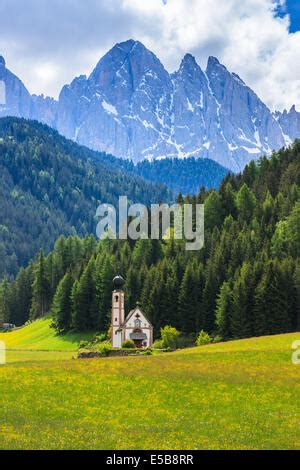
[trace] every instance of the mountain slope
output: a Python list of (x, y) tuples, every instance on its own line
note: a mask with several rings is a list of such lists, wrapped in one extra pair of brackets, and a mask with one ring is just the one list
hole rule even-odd
[(30, 95), (20, 80), (7, 70), (4, 59), (0, 59), (0, 84), (5, 87), (6, 99), (0, 106), (0, 116), (13, 115), (33, 118), (52, 126), (65, 136), (93, 149), (107, 152), (122, 158), (132, 159), (135, 163), (147, 159), (196, 157), (209, 158), (234, 171), (240, 171), (251, 160), (291, 143), (295, 138), (300, 136), (300, 115), (293, 106), (290, 112), (273, 113), (245, 83), (234, 73), (230, 73), (215, 57), (210, 57), (205, 71), (201, 69), (192, 55), (186, 53), (177, 72), (169, 74), (157, 57), (138, 41), (128, 40), (113, 47), (99, 62), (89, 77), (79, 76), (63, 88), (57, 101), (47, 97)]
[(170, 192), (165, 186), (148, 182), (136, 175), (127, 173), (116, 166), (114, 158), (94, 152), (65, 139), (55, 131), (41, 124), (14, 118), (2, 118), (0, 122), (0, 202), (1, 206), (0, 219), (0, 278), (5, 274), (15, 274), (20, 266), (25, 264), (42, 248), (47, 251), (51, 250), (56, 239), (62, 234), (76, 234), (83, 236), (89, 233), (95, 233), (96, 226), (95, 213), (100, 201), (117, 205), (119, 195), (127, 195), (129, 200), (146, 204), (162, 200), (167, 201), (171, 198)]
[(151, 162), (147, 161), (139, 162), (134, 168), (135, 173), (150, 181), (163, 183), (173, 190), (176, 194), (180, 193), (185, 194), (197, 194), (202, 186), (208, 189), (219, 187), (223, 178), (228, 174), (228, 170), (212, 160), (208, 159), (197, 159), (191, 157), (184, 159), (169, 159), (155, 160)]

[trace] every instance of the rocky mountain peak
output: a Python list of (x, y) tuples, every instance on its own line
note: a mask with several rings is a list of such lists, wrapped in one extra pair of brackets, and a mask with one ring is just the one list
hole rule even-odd
[(131, 159), (135, 162), (143, 160), (170, 157), (184, 158), (189, 156), (212, 159), (234, 171), (240, 171), (249, 161), (276, 150), (300, 136), (300, 115), (294, 105), (289, 112), (273, 113), (243, 81), (238, 75), (232, 73), (213, 56), (209, 57), (206, 72), (202, 71), (192, 54), (185, 55), (177, 72), (170, 75), (158, 58), (139, 41), (130, 39), (114, 46), (98, 63), (89, 77), (81, 76), (64, 86), (57, 102), (48, 98), (31, 96), (20, 80), (6, 68), (4, 59), (0, 57), (0, 79), (4, 81), (8, 105), (0, 107), (0, 116), (11, 115), (36, 119), (49, 124), (67, 137), (94, 149), (107, 152), (119, 157)]
[(133, 39), (129, 39), (129, 40), (119, 43), (118, 43), (111, 49), (112, 51), (115, 49), (120, 49), (126, 53), (127, 54), (129, 54), (133, 52), (134, 48), (138, 47), (136, 48), (146, 49), (144, 45), (140, 42)]
[(194, 56), (190, 54), (186, 54), (182, 60), (178, 73), (184, 76), (184, 77), (188, 76), (193, 77), (198, 76), (203, 73)]
[(183, 57), (181, 64), (181, 68), (190, 67), (198, 67), (198, 65), (195, 58), (192, 54), (188, 53)]
[(218, 59), (217, 58), (213, 56), (209, 56), (207, 64), (207, 70), (213, 69), (219, 67), (221, 67), (226, 70), (226, 67), (220, 63)]
[(0, 56), (0, 66), (1, 66), (5, 67), (6, 65), (6, 63), (4, 58), (1, 54)]
[(138, 87), (141, 81), (145, 76), (156, 75), (160, 78), (166, 78), (168, 74), (161, 63), (158, 58), (141, 43), (131, 39), (128, 41), (116, 44), (98, 63), (88, 80), (94, 85), (98, 85), (102, 88), (106, 88), (111, 87), (111, 89), (120, 87), (124, 90), (126, 88), (130, 94)]

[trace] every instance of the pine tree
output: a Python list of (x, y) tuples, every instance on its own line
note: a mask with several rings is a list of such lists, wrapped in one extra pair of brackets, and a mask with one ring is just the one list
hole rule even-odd
[(297, 288), (295, 282), (295, 264), (292, 258), (287, 258), (277, 263), (278, 269), (278, 278), (284, 311), (279, 312), (277, 319), (275, 319), (276, 325), (278, 329), (278, 333), (282, 332), (282, 333), (294, 331), (296, 330), (297, 302)]
[(33, 272), (32, 295), (32, 301), (30, 315), (31, 319), (35, 319), (44, 316), (48, 313), (50, 300), (50, 286), (49, 281), (47, 277), (46, 264), (45, 258), (42, 250), (39, 255)]
[(78, 331), (85, 331), (100, 328), (101, 325), (96, 293), (95, 274), (95, 261), (92, 257), (80, 278), (79, 281), (74, 284), (71, 295), (72, 301), (72, 327)]
[(124, 287), (126, 294), (125, 299), (125, 303), (126, 311), (130, 311), (131, 309), (135, 307), (136, 303), (139, 298), (140, 290), (140, 278), (138, 269), (132, 266), (128, 269), (126, 276), (126, 282)]
[(10, 296), (10, 285), (6, 276), (1, 283), (0, 286), (0, 323), (7, 323), (11, 321), (11, 317)]
[(231, 327), (231, 331), (234, 338), (245, 338), (250, 337), (254, 334), (253, 317), (253, 307), (254, 303), (253, 294), (255, 286), (250, 265), (246, 262), (244, 262), (237, 278), (233, 285), (232, 294), (232, 304)]
[(161, 314), (161, 306), (163, 287), (164, 280), (163, 277), (161, 267), (158, 265), (149, 270), (143, 290), (141, 295), (142, 305), (144, 310), (152, 324), (156, 335), (160, 330), (161, 327), (164, 326), (164, 320)]
[(109, 327), (111, 316), (111, 307), (112, 285), (112, 281), (116, 273), (113, 268), (113, 260), (111, 256), (107, 255), (103, 260), (102, 266), (98, 267), (97, 266), (96, 279), (97, 305), (99, 310), (99, 323), (101, 331), (106, 331)]
[(217, 227), (221, 227), (224, 217), (223, 207), (221, 198), (219, 194), (214, 190), (213, 190), (205, 200), (204, 206), (205, 224), (205, 229), (212, 229), (216, 226)]
[(196, 331), (197, 327), (199, 324), (199, 320), (201, 309), (201, 301), (202, 289), (199, 280), (199, 272), (196, 268), (193, 262), (188, 262), (181, 284), (178, 301), (178, 308), (180, 328), (181, 331), (187, 334)]
[(236, 217), (237, 213), (237, 211), (235, 201), (235, 196), (232, 185), (230, 182), (226, 182), (224, 186), (222, 184), (219, 191), (222, 198), (222, 202), (224, 210), (224, 211), (227, 216)]
[(244, 183), (240, 190), (238, 192), (236, 196), (236, 207), (237, 205), (239, 215), (242, 220), (246, 222), (250, 222), (251, 219), (254, 212), (255, 206), (256, 208), (257, 202), (255, 196), (251, 189), (248, 187), (246, 183)]
[(14, 314), (12, 317), (12, 322), (18, 326), (24, 325), (29, 318), (30, 314), (31, 301), (32, 297), (32, 267), (31, 264), (28, 268), (20, 270), (14, 284), (15, 287), (14, 304), (15, 305)]
[(270, 261), (267, 265), (260, 281), (256, 289), (255, 296), (254, 314), (255, 316), (255, 335), (259, 336), (269, 334), (274, 334), (282, 332), (282, 328), (286, 328), (287, 319), (286, 314), (288, 308), (287, 301), (282, 294), (282, 286), (280, 280), (280, 273), (278, 269), (278, 262)]
[(224, 282), (221, 287), (220, 292), (218, 296), (216, 304), (217, 304), (216, 309), (216, 320), (217, 332), (222, 338), (226, 340), (232, 338), (231, 324), (232, 302), (232, 291), (229, 283), (225, 281)]
[(163, 317), (165, 324), (173, 325), (174, 327), (179, 328), (178, 315), (178, 304), (179, 288), (179, 284), (173, 266), (168, 273), (167, 278), (164, 284), (163, 307)]
[(156, 278), (156, 268), (153, 266), (148, 270), (145, 278), (143, 284), (140, 299), (142, 307), (150, 321), (153, 323), (153, 307), (152, 300), (154, 300), (150, 298), (150, 293), (152, 292), (153, 288)]
[(51, 311), (53, 318), (53, 325), (56, 330), (60, 333), (70, 330), (72, 322), (72, 298), (71, 298), (74, 281), (71, 274), (68, 271), (67, 273), (60, 282), (58, 286), (54, 297)]
[(206, 269), (205, 278), (205, 284), (203, 292), (203, 299), (202, 303), (203, 315), (203, 322), (204, 330), (210, 334), (214, 332), (215, 326), (215, 313), (217, 296), (219, 292), (221, 281), (219, 277), (218, 268), (215, 260), (210, 259)]

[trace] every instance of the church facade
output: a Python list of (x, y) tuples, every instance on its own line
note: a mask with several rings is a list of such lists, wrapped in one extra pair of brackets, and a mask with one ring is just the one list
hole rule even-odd
[(153, 343), (153, 327), (142, 310), (139, 304), (125, 316), (125, 294), (123, 289), (124, 283), (124, 279), (120, 276), (116, 276), (113, 281), (114, 289), (112, 295), (112, 317), (111, 321), (112, 329), (112, 344), (113, 348), (120, 348), (125, 340), (132, 340), (137, 348), (144, 348), (151, 347)]

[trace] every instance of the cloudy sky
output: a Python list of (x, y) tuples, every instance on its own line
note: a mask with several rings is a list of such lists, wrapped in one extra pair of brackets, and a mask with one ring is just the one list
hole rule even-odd
[(300, 30), (300, 0), (15, 0), (0, 0), (1, 31), (0, 36), (0, 53), (5, 57), (8, 68), (21, 78), (31, 92), (42, 93), (57, 97), (62, 86), (81, 74), (89, 74), (99, 60), (115, 43), (131, 38), (139, 40), (155, 53), (170, 72), (177, 69), (184, 54), (189, 51), (196, 57), (199, 64), (205, 69), (208, 55), (214, 55), (232, 71), (238, 73), (272, 109), (288, 108), (294, 103), (300, 111)]

